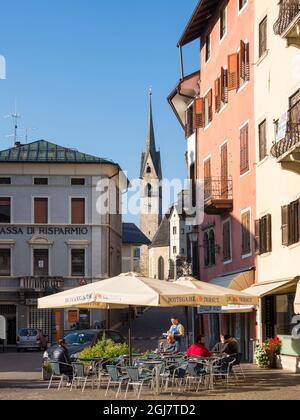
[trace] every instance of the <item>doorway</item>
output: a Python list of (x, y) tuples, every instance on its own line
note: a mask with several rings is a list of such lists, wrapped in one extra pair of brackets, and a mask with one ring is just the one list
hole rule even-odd
[(17, 325), (17, 313), (16, 306), (14, 305), (0, 305), (0, 315), (4, 316), (6, 320), (6, 333), (7, 337), (5, 345), (8, 346), (14, 346), (16, 345)]

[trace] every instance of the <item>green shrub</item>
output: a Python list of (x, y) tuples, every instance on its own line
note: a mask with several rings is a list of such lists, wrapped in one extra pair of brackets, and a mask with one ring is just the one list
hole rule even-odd
[(117, 344), (103, 336), (102, 340), (98, 344), (93, 347), (87, 348), (83, 350), (80, 354), (80, 359), (106, 358), (110, 359), (115, 358), (125, 355), (129, 354), (129, 346), (125, 343), (121, 344)]

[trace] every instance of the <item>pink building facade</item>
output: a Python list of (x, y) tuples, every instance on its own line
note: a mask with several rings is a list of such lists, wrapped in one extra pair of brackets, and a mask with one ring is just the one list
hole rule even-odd
[[(199, 276), (201, 280), (241, 290), (251, 286), (255, 282), (256, 272), (255, 238), (256, 202), (256, 168), (254, 106), (254, 0), (200, 0), (179, 42), (182, 57), (184, 57), (184, 46), (196, 40), (200, 41), (200, 71), (197, 75), (197, 84), (194, 75), (194, 93), (181, 90), (191, 76), (185, 77), (182, 59), (182, 78), (177, 88), (169, 98), (171, 104), (186, 132), (187, 141), (195, 140), (195, 162), (189, 166), (190, 177), (204, 183), (204, 200), (205, 218), (203, 224), (198, 227), (198, 252), (194, 257), (198, 258)], [(240, 341), (241, 349), (247, 360), (251, 359), (253, 346), (252, 342), (256, 337), (256, 320), (254, 308), (232, 308), (229, 312), (212, 310), (209, 315), (200, 313), (200, 327), (209, 339), (208, 345), (212, 346), (218, 339), (220, 332), (233, 334)], [(186, 105), (185, 119), (183, 115), (183, 101)]]

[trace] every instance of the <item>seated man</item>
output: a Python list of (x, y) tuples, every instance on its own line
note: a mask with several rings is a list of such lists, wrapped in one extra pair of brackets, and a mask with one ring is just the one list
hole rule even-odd
[(224, 334), (222, 335), (221, 336), (221, 342), (216, 345), (213, 350), (213, 353), (217, 353), (229, 355), (229, 356), (239, 354), (239, 346), (237, 340), (230, 335)]
[(199, 357), (206, 357), (210, 358), (212, 356), (211, 354), (205, 346), (205, 337), (204, 337), (201, 335), (199, 335), (196, 340), (195, 344), (194, 344), (191, 346), (189, 348), (187, 352), (187, 357), (194, 357), (192, 356)]
[(168, 334), (166, 341), (167, 342), (162, 342), (160, 346), (160, 350), (164, 353), (178, 353), (179, 351), (179, 345), (178, 341), (176, 341), (173, 334)]

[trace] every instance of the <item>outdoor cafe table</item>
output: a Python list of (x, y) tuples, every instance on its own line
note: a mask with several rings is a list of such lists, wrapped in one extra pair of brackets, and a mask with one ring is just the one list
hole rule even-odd
[(209, 379), (209, 390), (214, 390), (213, 371), (213, 369), (216, 363), (217, 362), (222, 359), (222, 357), (214, 355), (213, 356), (209, 358), (207, 357), (193, 357), (189, 358), (189, 362), (194, 363), (196, 363), (203, 366), (204, 365), (206, 365), (208, 369)]

